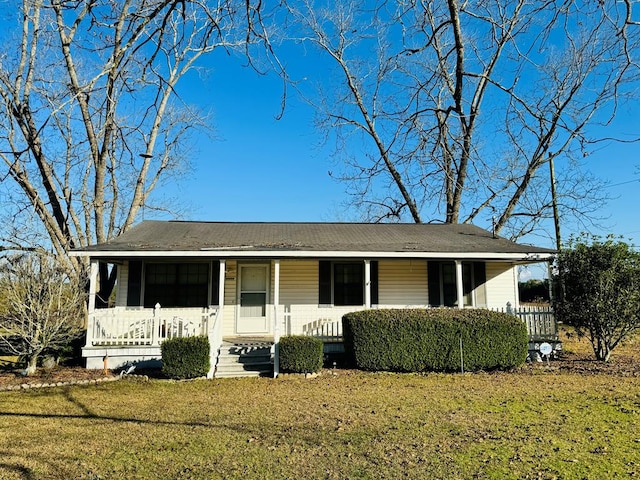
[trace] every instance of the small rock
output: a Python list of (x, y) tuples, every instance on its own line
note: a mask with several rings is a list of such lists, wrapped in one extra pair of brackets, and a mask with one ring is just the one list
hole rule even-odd
[(50, 355), (45, 357), (44, 358), (42, 364), (43, 368), (47, 369), (51, 369), (57, 366), (57, 361), (55, 357)]

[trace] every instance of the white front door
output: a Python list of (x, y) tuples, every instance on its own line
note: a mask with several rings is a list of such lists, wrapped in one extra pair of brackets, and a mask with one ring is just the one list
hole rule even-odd
[(268, 333), (267, 309), (269, 286), (269, 264), (239, 264), (238, 269), (239, 279), (238, 286), (236, 334), (263, 334)]

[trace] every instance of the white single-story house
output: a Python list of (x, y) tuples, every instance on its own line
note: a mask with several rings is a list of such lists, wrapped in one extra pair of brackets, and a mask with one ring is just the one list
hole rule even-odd
[[(88, 368), (102, 368), (105, 360), (111, 369), (130, 363), (160, 359), (160, 342), (173, 336), (208, 335), (212, 346), (212, 375), (223, 374), (222, 344), (248, 349), (250, 345), (272, 344), (285, 334), (303, 334), (319, 336), (326, 340), (341, 340), (341, 317), (347, 312), (371, 308), (437, 307), (506, 309), (519, 307), (517, 266), (526, 264), (551, 261), (554, 250), (515, 243), (472, 225), (457, 224), (277, 223), (243, 223), (164, 221), (144, 221), (125, 233), (105, 243), (74, 250), (70, 254), (89, 257), (91, 265), (89, 313), (86, 345), (82, 351)], [(105, 262), (118, 270), (111, 308), (95, 309), (99, 262)]]

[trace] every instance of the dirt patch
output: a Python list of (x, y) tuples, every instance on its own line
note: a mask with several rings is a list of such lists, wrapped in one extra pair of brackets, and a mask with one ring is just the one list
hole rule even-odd
[(533, 362), (526, 365), (524, 369), (539, 373), (538, 370), (547, 370), (553, 372), (570, 373), (586, 375), (600, 374), (635, 377), (640, 377), (640, 337), (633, 338), (619, 345), (614, 349), (608, 362), (596, 361), (590, 342), (585, 338), (579, 338), (570, 327), (560, 327), (560, 338), (563, 344), (563, 349), (558, 357), (548, 362)]
[[(20, 370), (16, 369), (10, 369), (0, 370), (0, 386), (5, 386), (27, 384), (49, 384), (61, 382), (65, 383), (84, 380), (95, 380), (106, 377), (103, 370), (91, 370), (79, 367), (67, 367), (60, 366), (50, 369), (39, 368), (34, 375), (26, 377), (22, 375)], [(108, 377), (115, 376), (113, 372), (109, 372)]]

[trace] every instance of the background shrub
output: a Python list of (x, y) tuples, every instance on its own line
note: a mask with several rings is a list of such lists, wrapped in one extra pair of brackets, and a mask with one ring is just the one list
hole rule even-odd
[(409, 372), (432, 371), (459, 371), (461, 366), (460, 349), (460, 339), (462, 339), (464, 364), (465, 371), (507, 369), (523, 364), (528, 354), (528, 335), (525, 324), (513, 315), (481, 309), (381, 309), (349, 313), (343, 317), (343, 326), (345, 350), (354, 366), (363, 370)]
[(210, 345), (207, 336), (195, 336), (193, 337), (187, 337), (167, 339), (161, 344), (162, 366), (163, 373), (172, 378), (180, 379), (200, 377), (206, 375), (210, 368)]
[(279, 359), (280, 369), (285, 372), (300, 373), (314, 373), (321, 370), (323, 363), (323, 342), (317, 338), (308, 336), (292, 335), (280, 337), (279, 350)]

